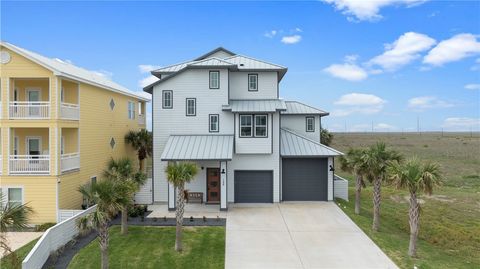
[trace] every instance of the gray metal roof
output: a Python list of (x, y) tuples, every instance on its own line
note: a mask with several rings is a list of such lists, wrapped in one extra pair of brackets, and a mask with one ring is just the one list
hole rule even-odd
[(226, 49), (222, 47), (219, 47), (215, 49), (193, 60), (196, 60), (194, 61), (202, 60), (216, 53), (221, 51), (227, 53), (225, 54), (235, 55), (235, 53)]
[(281, 143), (280, 147), (281, 151), (281, 156), (287, 157), (289, 156), (296, 157), (310, 157), (333, 156), (338, 156), (344, 154), (332, 148), (326, 146), (320, 143), (300, 135), (288, 129), (282, 128), (281, 131)]
[(197, 61), (190, 63), (191, 66), (229, 66), (236, 67), (236, 65), (221, 59), (214, 57), (210, 58), (208, 58), (203, 60)]
[(226, 111), (237, 112), (274, 112), (284, 110), (286, 109), (285, 101), (277, 99), (273, 99), (271, 100), (231, 100), (229, 105), (225, 105), (221, 108)]
[(233, 153), (233, 143), (234, 139), (233, 135), (171, 135), (168, 140), (161, 157), (161, 161), (192, 160), (231, 160)]
[(134, 92), (112, 81), (106, 77), (101, 75), (97, 72), (87, 70), (56, 58), (49, 58), (39, 54), (14, 45), (6, 42), (0, 42), (0, 45), (48, 69), (55, 73), (55, 75), (62, 76), (78, 81), (108, 90), (116, 92), (136, 98), (146, 101), (150, 101), (150, 95), (148, 95), (143, 92)]
[(285, 109), (287, 110), (282, 112), (282, 114), (296, 114), (303, 115), (307, 114), (312, 115), (316, 115), (316, 114), (324, 116), (329, 115), (329, 113), (327, 112), (296, 101), (285, 101), (287, 109)]

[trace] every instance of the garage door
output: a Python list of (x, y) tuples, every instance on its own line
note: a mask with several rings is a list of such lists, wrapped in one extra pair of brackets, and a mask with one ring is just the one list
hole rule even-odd
[(236, 203), (273, 203), (273, 171), (234, 171), (234, 199)]
[(327, 201), (328, 181), (328, 163), (327, 158), (290, 158), (286, 159), (282, 159), (282, 200), (287, 201)]

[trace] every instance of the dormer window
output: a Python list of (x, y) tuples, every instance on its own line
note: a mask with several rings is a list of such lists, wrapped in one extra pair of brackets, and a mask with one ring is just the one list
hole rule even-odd
[(218, 71), (210, 71), (209, 74), (209, 88), (212, 89), (219, 89), (220, 83), (220, 72)]
[(248, 90), (251, 91), (258, 91), (258, 74), (248, 74)]

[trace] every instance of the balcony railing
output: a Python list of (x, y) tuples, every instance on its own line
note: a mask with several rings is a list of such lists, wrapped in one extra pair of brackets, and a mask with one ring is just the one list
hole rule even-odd
[(39, 101), (40, 102), (18, 101), (10, 102), (9, 113), (9, 117), (13, 119), (45, 119), (49, 118), (50, 104), (49, 102)]
[(138, 115), (138, 124), (143, 125), (145, 125), (146, 121), (145, 115), (143, 113), (142, 115)]
[(61, 103), (60, 110), (60, 115), (62, 119), (75, 120), (79, 120), (80, 113), (79, 112), (79, 105), (77, 104), (65, 103)]
[(61, 171), (64, 172), (73, 170), (81, 168), (80, 167), (80, 155), (78, 152), (76, 153), (62, 154), (61, 159)]
[(50, 155), (11, 155), (9, 161), (9, 170), (10, 174), (19, 175), (46, 175), (50, 174)]

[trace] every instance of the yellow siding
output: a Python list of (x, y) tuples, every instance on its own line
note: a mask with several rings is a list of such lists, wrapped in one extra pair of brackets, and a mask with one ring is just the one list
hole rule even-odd
[(18, 101), (27, 101), (27, 89), (40, 89), (41, 101), (49, 101), (49, 79), (47, 78), (45, 79), (21, 79), (11, 80), (12, 89), (10, 93), (10, 100), (14, 101), (14, 89), (18, 89), (17, 90)]
[(15, 128), (11, 130), (11, 151), (13, 155), (13, 138), (16, 136), (19, 140), (19, 148), (18, 155), (27, 155), (27, 147), (26, 143), (27, 137), (41, 137), (42, 150), (41, 155), (44, 152), (49, 152), (49, 130), (46, 128)]
[[(137, 111), (135, 119), (129, 121), (127, 105), (128, 101), (134, 101), (138, 111), (138, 100), (118, 93), (86, 84), (57, 77), (49, 70), (7, 49), (1, 48), (10, 52), (11, 60), (8, 64), (0, 64), (1, 88), (0, 99), (2, 103), (2, 111), (0, 111), (1, 144), (0, 151), (2, 155), (3, 170), (0, 179), (0, 187), (24, 187), (24, 201), (29, 203), (36, 212), (32, 217), (32, 223), (55, 222), (57, 213), (57, 197), (58, 199), (58, 209), (79, 209), (83, 199), (77, 190), (80, 185), (90, 181), (90, 176), (98, 176), (99, 180), (109, 158), (117, 158), (128, 155), (136, 163), (136, 154), (124, 145), (124, 136), (128, 130), (139, 129)], [(51, 176), (8, 176), (8, 151), (13, 145), (13, 133), (19, 136), (20, 154), (25, 154), (25, 136), (42, 136), (42, 148), (49, 151), (51, 160)], [(8, 99), (13, 99), (11, 93), (14, 87), (19, 88), (19, 100), (24, 100), (25, 87), (34, 86), (42, 88), (42, 100), (50, 101), (50, 111), (51, 119), (41, 120), (8, 120)], [(69, 173), (61, 174), (60, 147), (60, 135), (65, 136), (65, 153), (80, 152), (80, 169)], [(80, 104), (80, 121), (60, 120), (58, 118), (61, 88), (64, 88), (64, 103)], [(115, 103), (115, 108), (111, 111), (109, 103), (112, 97)], [(114, 149), (109, 146), (112, 136), (116, 142)], [(43, 78), (32, 80), (22, 80), (18, 78)], [(10, 138), (8, 135), (10, 129)]]

